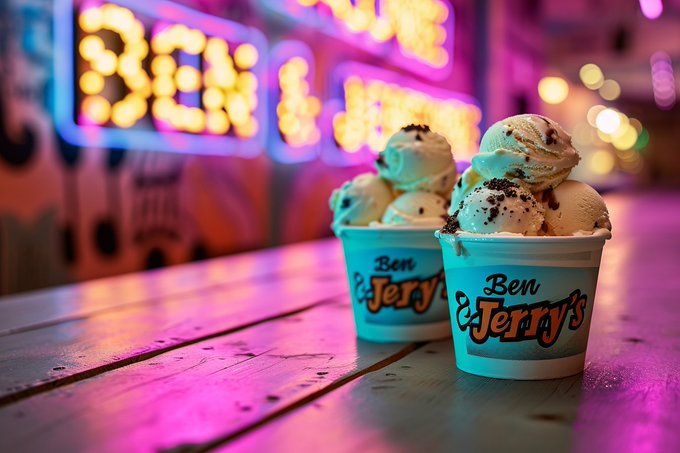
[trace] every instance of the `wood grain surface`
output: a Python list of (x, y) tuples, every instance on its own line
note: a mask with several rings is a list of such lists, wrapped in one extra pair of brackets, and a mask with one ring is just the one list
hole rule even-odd
[(326, 273), (321, 279), (312, 271), (285, 278), (255, 281), (247, 285), (240, 285), (162, 299), (157, 303), (138, 304), (121, 309), (0, 338), (0, 402), (29, 394), (36, 388), (44, 389), (60, 381), (68, 382), (151, 357), (159, 352), (217, 335), (222, 335), (246, 325), (317, 304), (330, 301), (346, 293), (347, 285), (341, 272), (329, 279)]
[(355, 340), (351, 310), (346, 302), (323, 305), (222, 337), (198, 343), (44, 394), (29, 398), (0, 410), (0, 424), (4, 433), (0, 438), (0, 451), (49, 451), (57, 444), (60, 451), (80, 451), (96, 445), (97, 452), (132, 451), (152, 451), (228, 438), (312, 395), (323, 393), (324, 389), (384, 361), (395, 360), (414, 348), (403, 344), (375, 344)]
[(411, 452), (488, 451), (680, 452), (680, 297), (680, 215), (670, 208), (680, 206), (680, 193), (608, 194), (615, 236), (604, 248), (584, 373), (564, 379), (526, 382), (483, 378), (457, 371), (451, 341), (413, 344), (372, 344), (355, 339), (340, 244), (335, 239), (283, 248), (0, 299), (0, 451), (237, 451)]
[(0, 336), (38, 328), (125, 306), (158, 301), (170, 296), (186, 295), (212, 288), (228, 287), (234, 284), (248, 284), (258, 279), (280, 278), (284, 276), (330, 268), (337, 269), (342, 261), (342, 252), (336, 240), (323, 240), (313, 243), (294, 244), (276, 249), (270, 249), (141, 273), (124, 275), (82, 283), (0, 298)]

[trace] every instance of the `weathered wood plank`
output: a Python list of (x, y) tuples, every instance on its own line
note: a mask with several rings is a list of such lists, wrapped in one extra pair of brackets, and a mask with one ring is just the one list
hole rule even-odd
[(85, 378), (100, 372), (140, 360), (161, 351), (238, 328), (242, 326), (330, 300), (346, 294), (348, 285), (343, 271), (329, 271), (320, 276), (303, 274), (277, 278), (255, 284), (195, 293), (189, 296), (168, 298), (157, 304), (140, 304), (116, 311), (0, 338), (0, 404), (16, 398), (47, 389), (57, 384)]
[(641, 374), (638, 367), (627, 368), (623, 363), (614, 369), (599, 362), (590, 366), (584, 374), (564, 379), (543, 381), (502, 381), (470, 375), (456, 370), (452, 346), (447, 340), (430, 344), (383, 369), (366, 375), (317, 400), (311, 405), (287, 415), (268, 425), (220, 447), (217, 451), (233, 452), (293, 451), (355, 452), (369, 450), (373, 452), (416, 451), (440, 452), (457, 451), (591, 451), (595, 452), (680, 451), (680, 436), (677, 432), (680, 416), (677, 411), (680, 380), (677, 368), (663, 367), (664, 372), (652, 371)]
[(336, 383), (380, 362), (395, 360), (414, 349), (414, 345), (366, 343), (355, 338), (350, 305), (345, 302), (319, 306), (290, 317), (269, 322), (225, 336), (186, 347), (49, 392), (28, 398), (0, 409), (0, 451), (77, 451), (94, 449), (99, 452), (120, 451), (156, 451), (173, 447), (200, 444), (214, 438), (233, 435), (303, 400), (325, 392)]
[(251, 282), (257, 279), (280, 277), (294, 273), (307, 272), (311, 269), (330, 267), (334, 268), (342, 263), (342, 251), (338, 240), (330, 239), (253, 252), (141, 273), (125, 275), (7, 297), (0, 298), (0, 336), (57, 323), (132, 304), (138, 304), (171, 296), (189, 294), (195, 291), (228, 286), (236, 283)]
[(677, 275), (680, 252), (680, 216), (665, 214), (667, 207), (678, 203), (678, 195), (649, 194), (634, 196), (613, 195), (606, 199), (615, 222), (614, 238), (605, 248), (595, 304), (585, 371), (582, 375), (554, 381), (520, 382), (485, 379), (459, 372), (455, 368), (452, 348), (446, 341), (430, 345), (378, 372), (369, 374), (316, 401), (314, 405), (289, 415), (224, 447), (226, 451), (264, 451), (268, 449), (306, 451), (321, 447), (325, 451), (448, 451), (452, 449), (482, 451), (516, 450), (541, 451), (680, 451), (680, 411), (680, 312), (677, 305), (680, 282)]

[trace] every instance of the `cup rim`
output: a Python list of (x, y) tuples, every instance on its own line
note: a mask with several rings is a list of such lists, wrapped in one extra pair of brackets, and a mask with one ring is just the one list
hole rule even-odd
[(448, 233), (443, 233), (438, 228), (434, 233), (436, 238), (449, 242), (457, 241), (462, 242), (491, 243), (542, 243), (547, 244), (601, 242), (611, 239), (611, 231), (601, 228), (594, 231), (593, 235), (561, 236), (527, 236), (509, 233), (483, 234), (464, 232), (458, 232), (454, 234)]

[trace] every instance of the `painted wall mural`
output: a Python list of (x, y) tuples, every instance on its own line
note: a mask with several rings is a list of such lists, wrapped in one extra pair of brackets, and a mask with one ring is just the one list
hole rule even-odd
[[(331, 217), (325, 203), (333, 187), (369, 167), (382, 144), (405, 122), (438, 122), (431, 109), (447, 111), (457, 119), (454, 125), (440, 121), (440, 128), (455, 145), (458, 159), (475, 153), (481, 113), (473, 94), (470, 30), (463, 24), (453, 29), (454, 15), (470, 16), (474, 10), (470, 1), (427, 1), (428, 10), (413, 20), (427, 22), (427, 52), (415, 45), (404, 18), (409, 2), (396, 0), (335, 2), (300, 0), (283, 2), (188, 0), (184, 2), (111, 0), (8, 0), (0, 3), (0, 295), (138, 270), (155, 268), (273, 245), (328, 236)], [(395, 118), (389, 98), (396, 95), (411, 107)], [(351, 132), (352, 121), (366, 123)]]

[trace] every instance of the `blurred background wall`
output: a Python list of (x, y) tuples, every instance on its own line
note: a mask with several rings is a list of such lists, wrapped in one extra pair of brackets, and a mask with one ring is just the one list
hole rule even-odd
[[(83, 11), (107, 4), (102, 1), (3, 0), (0, 4), (0, 295), (105, 276), (165, 266), (330, 235), (331, 216), (326, 203), (332, 189), (354, 175), (371, 168), (374, 154), (400, 121), (382, 118), (360, 144), (343, 126), (353, 110), (351, 103), (362, 101), (362, 119), (387, 110), (389, 89), (422, 103), (421, 91), (436, 99), (455, 98), (465, 117), (448, 126), (462, 132), (453, 154), (463, 164), (475, 152), (480, 133), (492, 122), (519, 112), (544, 112), (571, 130), (584, 158), (574, 175), (606, 190), (653, 184), (678, 185), (680, 162), (676, 154), (679, 113), (669, 93), (678, 89), (674, 79), (680, 54), (680, 0), (664, 1), (658, 17), (640, 8), (657, 2), (576, 0), (557, 2), (534, 0), (371, 1), (253, 0), (190, 0), (175, 2), (213, 17), (259, 29), (267, 44), (259, 49), (266, 73), (257, 82), (266, 86), (268, 124), (251, 131), (252, 136), (264, 135), (262, 147), (244, 158), (229, 147), (194, 145), (170, 153), (149, 143), (121, 147), (87, 146), (87, 140), (75, 143), (55, 126), (55, 100), (65, 86), (55, 82), (55, 55), (65, 55), (75, 60), (77, 76), (71, 78), (75, 94), (79, 92), (80, 77), (87, 69), (79, 44), (85, 35), (78, 27)], [(297, 151), (278, 110), (283, 88), (276, 45), (293, 40), (304, 45), (302, 53), (308, 66), (304, 95), (319, 107), (311, 116), (319, 127), (319, 135), (308, 139)], [(377, 17), (382, 17), (403, 33), (401, 45), (422, 39), (418, 32), (428, 28), (416, 20), (429, 20), (437, 43), (450, 44), (445, 65), (433, 64), (431, 74), (418, 58), (393, 58), (400, 50)], [(72, 46), (55, 38), (55, 11), (66, 8), (74, 21)], [(358, 63), (362, 94), (351, 97), (353, 78), (338, 79), (338, 70), (349, 62)], [(602, 132), (595, 121), (605, 108), (616, 108), (618, 124)], [(386, 72), (389, 82), (369, 84), (372, 67)], [(418, 110), (405, 120), (432, 122), (433, 118)], [(402, 12), (434, 4), (431, 16)], [(312, 24), (300, 11), (324, 18), (323, 26)], [(103, 32), (108, 49), (122, 44)], [(383, 90), (382, 100), (371, 103), (371, 90)], [(130, 8), (146, 26), (155, 21)], [(246, 130), (227, 133), (246, 140)], [(142, 68), (151, 75), (150, 55)], [(150, 111), (154, 106), (150, 97), (143, 108)], [(363, 17), (372, 7), (376, 16)], [(151, 44), (151, 32), (143, 39)], [(83, 101), (83, 92), (73, 100)]]

